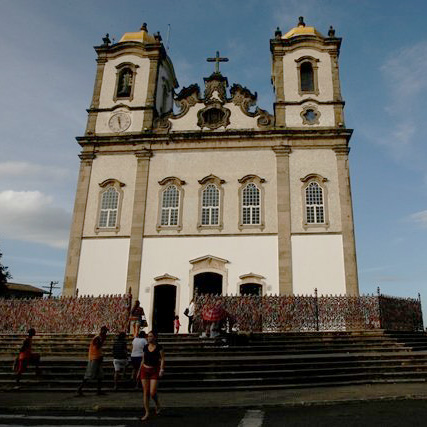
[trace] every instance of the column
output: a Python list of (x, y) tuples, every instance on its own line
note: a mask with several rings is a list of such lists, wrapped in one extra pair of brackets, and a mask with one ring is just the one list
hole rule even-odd
[(88, 196), (92, 166), (95, 154), (91, 152), (84, 152), (79, 156), (81, 160), (74, 208), (67, 257), (66, 269), (65, 273), (63, 291), (63, 296), (74, 296), (76, 291), (77, 279), (80, 257), (86, 208)]
[(291, 152), (291, 146), (276, 146), (272, 148), (276, 154), (277, 180), (277, 210), (278, 232), (278, 251), (279, 273), (279, 291), (280, 295), (293, 295), (292, 274), (292, 259), (291, 236), (291, 221), (290, 198), (289, 156)]
[(137, 161), (137, 165), (133, 211), (129, 253), (127, 277), (126, 291), (131, 290), (133, 301), (139, 298), (140, 279), (142, 258), (143, 240), (145, 221), (146, 205), (149, 171), (149, 165), (152, 152), (147, 150), (136, 153)]
[(342, 145), (334, 148), (337, 160), (337, 164), (340, 204), (341, 208), (342, 234), (343, 241), (344, 263), (346, 286), (346, 291), (347, 295), (359, 295), (357, 264), (355, 242), (353, 217), (351, 192), (348, 159), (349, 147)]

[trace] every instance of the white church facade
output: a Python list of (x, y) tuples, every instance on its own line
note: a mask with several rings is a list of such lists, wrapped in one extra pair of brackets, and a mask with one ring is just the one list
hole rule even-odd
[(348, 158), (351, 131), (345, 127), (339, 77), (338, 60), (341, 41), (331, 27), (326, 37), (300, 19), (299, 25), (283, 35), (278, 29), (270, 43), (275, 101), (271, 114), (256, 106), (256, 94), (238, 84), (230, 85), (219, 69), (220, 56), (214, 57), (216, 71), (204, 80), (205, 88), (194, 85), (179, 90), (173, 66), (158, 34), (149, 35), (145, 23), (139, 32), (125, 34), (118, 43), (112, 44), (106, 35), (101, 46), (95, 47), (98, 56), (94, 91), (85, 135), (76, 139), (81, 147), (79, 174), (63, 291), (64, 295), (122, 294), (128, 292), (141, 301), (150, 326), (168, 329), (161, 323), (175, 312), (180, 318), (195, 292), (211, 292), (227, 294), (312, 294), (317, 287), (319, 293), (358, 295), (358, 284)]

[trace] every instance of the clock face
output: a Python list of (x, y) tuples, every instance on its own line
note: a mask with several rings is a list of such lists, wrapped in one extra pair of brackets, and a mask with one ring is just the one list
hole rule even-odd
[(109, 121), (109, 125), (110, 129), (114, 132), (122, 132), (128, 129), (131, 123), (130, 115), (124, 112), (119, 112), (112, 115)]

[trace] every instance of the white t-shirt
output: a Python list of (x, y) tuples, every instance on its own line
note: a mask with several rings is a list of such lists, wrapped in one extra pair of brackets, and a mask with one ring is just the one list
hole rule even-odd
[(147, 340), (144, 338), (139, 338), (137, 337), (133, 339), (132, 344), (132, 350), (131, 357), (142, 357), (143, 355), (143, 349), (146, 344), (147, 344)]

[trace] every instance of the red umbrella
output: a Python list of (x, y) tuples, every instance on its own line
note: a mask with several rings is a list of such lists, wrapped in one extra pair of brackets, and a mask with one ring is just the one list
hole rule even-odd
[(224, 316), (224, 311), (220, 306), (216, 306), (212, 308), (208, 308), (203, 311), (203, 320), (213, 322), (221, 320)]

